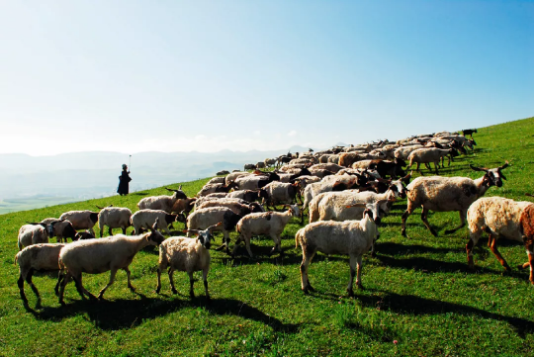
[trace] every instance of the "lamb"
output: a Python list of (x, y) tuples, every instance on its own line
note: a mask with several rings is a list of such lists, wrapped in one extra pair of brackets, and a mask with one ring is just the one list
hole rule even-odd
[(173, 274), (175, 270), (188, 272), (190, 280), (190, 296), (194, 299), (194, 283), (193, 272), (198, 271), (202, 271), (205, 290), (207, 300), (210, 300), (207, 277), (209, 271), (211, 258), (209, 251), (213, 237), (211, 231), (222, 223), (218, 223), (203, 230), (189, 230), (189, 232), (199, 234), (196, 239), (184, 237), (171, 237), (165, 240), (159, 247), (159, 262), (157, 272), (157, 282), (156, 293), (159, 294), (161, 287), (161, 272), (169, 266), (168, 274), (171, 287), (173, 294), (177, 294), (173, 279)]
[(186, 194), (181, 190), (182, 186), (181, 184), (178, 190), (168, 189), (170, 188), (165, 188), (166, 190), (174, 192), (172, 196), (168, 196), (164, 195), (160, 196), (154, 196), (148, 197), (141, 199), (137, 205), (139, 209), (145, 209), (162, 210), (170, 214), (174, 205), (178, 199), (187, 199)]
[(302, 204), (299, 192), (299, 184), (297, 183), (292, 184), (290, 183), (272, 182), (267, 185), (259, 190), (259, 197), (263, 198), (266, 210), (270, 206), (274, 207), (281, 204), (293, 204), (298, 196)]
[(452, 154), (452, 149), (426, 148), (414, 150), (408, 157), (409, 163), (408, 169), (414, 164), (412, 163), (417, 163), (417, 167), (416, 170), (420, 172), (420, 163), (434, 163), (435, 167), (436, 174), (439, 174), (438, 169), (439, 163), (443, 156), (444, 157)]
[(96, 274), (105, 272), (110, 270), (110, 281), (99, 293), (98, 299), (102, 300), (106, 290), (113, 284), (117, 270), (122, 269), (127, 273), (128, 282), (128, 286), (133, 293), (135, 289), (131, 284), (129, 266), (135, 256), (140, 250), (149, 245), (159, 245), (164, 241), (164, 237), (156, 229), (159, 223), (158, 218), (151, 228), (149, 233), (133, 236), (128, 236), (120, 234), (115, 236), (100, 239), (80, 240), (67, 245), (60, 251), (58, 262), (61, 269), (66, 269), (66, 274), (61, 284), (59, 295), (59, 303), (64, 305), (63, 297), (65, 288), (72, 277), (74, 279), (78, 293), (84, 299), (84, 294), (88, 296), (91, 300), (96, 300), (96, 297), (84, 288), (82, 282), (82, 273)]
[(19, 251), (26, 247), (34, 244), (45, 243), (49, 243), (49, 237), (48, 232), (53, 230), (53, 226), (44, 224), (39, 223), (35, 224), (27, 224), (22, 226), (19, 230), (18, 241), (18, 245)]
[(135, 232), (134, 234), (141, 234), (141, 228), (149, 228), (157, 219), (159, 223), (157, 227), (158, 229), (163, 230), (170, 236), (170, 232), (167, 225), (176, 221), (185, 222), (186, 220), (184, 214), (175, 215), (171, 215), (162, 210), (143, 209), (136, 212), (130, 218), (130, 224), (134, 226)]
[(106, 207), (101, 210), (98, 216), (98, 220), (100, 232), (100, 236), (102, 239), (105, 226), (108, 226), (109, 230), (109, 236), (113, 235), (112, 230), (114, 228), (122, 228), (123, 234), (126, 234), (126, 230), (130, 223), (130, 218), (132, 215), (131, 209), (120, 207)]
[(77, 240), (76, 235), (77, 233), (70, 221), (66, 220), (61, 220), (54, 218), (47, 218), (39, 222), (46, 225), (52, 225), (53, 229), (48, 232), (49, 238), (56, 237), (58, 243), (63, 241), (67, 242), (67, 238), (71, 238), (73, 241)]
[(59, 220), (66, 220), (70, 221), (72, 225), (75, 230), (88, 229), (94, 236), (95, 234), (93, 228), (98, 220), (98, 213), (87, 210), (81, 211), (69, 211), (62, 214), (59, 218)]
[(355, 274), (355, 266), (357, 263), (357, 275), (356, 284), (359, 288), (363, 288), (361, 280), (362, 255), (371, 248), (378, 237), (378, 230), (373, 217), (377, 216), (378, 208), (377, 202), (367, 206), (362, 220), (356, 221), (335, 222), (333, 221), (324, 221), (312, 223), (301, 229), (295, 235), (296, 247), (301, 246), (303, 257), (300, 269), (301, 271), (301, 289), (307, 294), (309, 290), (314, 291), (309, 281), (308, 274), (308, 267), (317, 251), (327, 254), (338, 254), (349, 255), (350, 278), (347, 290), (350, 297), (354, 297), (353, 286), (353, 282)]
[(402, 217), (402, 235), (406, 237), (406, 220), (411, 213), (418, 207), (422, 207), (421, 220), (434, 236), (438, 235), (428, 222), (427, 217), (429, 209), (436, 212), (453, 211), (458, 211), (461, 219), (461, 224), (457, 228), (444, 232), (447, 234), (454, 232), (463, 227), (464, 228), (467, 211), (470, 205), (479, 198), (483, 196), (488, 189), (493, 186), (502, 187), (502, 179), (507, 180), (501, 171), (510, 165), (507, 161), (505, 164), (497, 168), (490, 169), (477, 167), (470, 165), (472, 170), (486, 172), (483, 176), (475, 180), (464, 177), (442, 177), (438, 176), (424, 177), (418, 177), (407, 186), (408, 191), (407, 198), (408, 196), (407, 208)]
[(196, 210), (187, 218), (187, 225), (189, 230), (205, 229), (220, 222), (224, 223), (211, 230), (222, 231), (223, 235), (223, 245), (217, 249), (219, 250), (225, 248), (227, 253), (229, 253), (228, 245), (230, 240), (229, 233), (235, 226), (242, 217), (242, 216), (234, 213), (231, 209), (224, 207), (210, 207)]
[[(524, 240), (522, 225), (522, 216), (526, 209), (534, 210), (534, 204), (524, 201), (520, 202), (500, 197), (483, 197), (474, 202), (469, 208), (467, 212), (467, 219), (470, 239), (466, 246), (468, 264), (470, 268), (474, 268), (473, 255), (473, 249), (476, 244), (483, 233), (487, 232), (489, 237), (488, 244), (492, 252), (497, 258), (505, 270), (509, 271), (510, 268), (497, 249), (496, 242), (502, 237), (524, 243), (527, 248), (527, 253), (533, 250), (528, 247), (528, 239)], [(534, 283), (531, 276), (531, 283)], [(524, 267), (521, 264), (520, 268)]]
[[(34, 244), (23, 249), (16, 254), (14, 263), (19, 265), (20, 275), (17, 283), (19, 288), (21, 297), (26, 306), (28, 302), (24, 290), (24, 279), (29, 284), (38, 299), (37, 308), (39, 308), (41, 304), (41, 299), (38, 291), (32, 281), (32, 276), (35, 271), (52, 271), (59, 270), (58, 258), (60, 251), (66, 244)], [(55, 291), (57, 296), (59, 284), (62, 279), (58, 279), (58, 282), (55, 287)]]
[(281, 243), (281, 235), (284, 229), (291, 217), (298, 216), (300, 215), (299, 209), (297, 205), (291, 205), (287, 211), (282, 213), (278, 212), (252, 213), (242, 218), (236, 225), (236, 230), (240, 235), (235, 244), (232, 254), (234, 256), (240, 242), (244, 241), (249, 255), (252, 259), (253, 255), (250, 246), (250, 240), (253, 235), (268, 235), (273, 239), (274, 245), (272, 249), (271, 254), (277, 250), (282, 254)]

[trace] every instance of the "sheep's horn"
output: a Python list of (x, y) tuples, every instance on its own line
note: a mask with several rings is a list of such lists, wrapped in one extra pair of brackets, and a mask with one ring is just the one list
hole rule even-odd
[(470, 168), (473, 170), (477, 171), (481, 171), (488, 172), (489, 170), (490, 169), (480, 167), (476, 167), (471, 164), (470, 163)]
[(500, 166), (498, 169), (499, 171), (506, 168), (510, 166), (509, 162), (507, 160), (504, 165)]
[(102, 208), (104, 207), (97, 206), (99, 205), (94, 205), (100, 210), (104, 209)]
[(218, 222), (218, 223), (208, 227), (207, 230), (210, 231), (215, 228), (220, 226), (224, 223), (222, 222)]

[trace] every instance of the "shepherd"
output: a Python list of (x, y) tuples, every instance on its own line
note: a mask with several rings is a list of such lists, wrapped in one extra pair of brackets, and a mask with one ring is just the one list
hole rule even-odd
[(129, 175), (130, 171), (127, 171), (128, 167), (125, 163), (122, 166), (123, 171), (122, 172), (120, 177), (119, 175), (119, 184), (117, 192), (120, 195), (127, 195), (129, 192), (129, 182), (132, 180)]

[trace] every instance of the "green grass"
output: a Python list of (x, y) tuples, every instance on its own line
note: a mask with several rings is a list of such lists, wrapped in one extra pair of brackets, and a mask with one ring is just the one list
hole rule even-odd
[[(212, 251), (212, 268), (209, 275), (212, 303), (207, 306), (201, 280), (195, 285), (196, 299), (191, 300), (188, 295), (189, 283), (185, 273), (174, 274), (179, 295), (171, 295), (167, 275), (162, 276), (162, 295), (155, 294), (157, 250), (149, 249), (138, 253), (131, 266), (133, 282), (139, 294), (128, 291), (125, 272), (119, 272), (115, 284), (105, 293), (108, 301), (99, 303), (82, 302), (72, 283), (66, 288), (66, 307), (60, 306), (53, 292), (55, 274), (38, 276), (33, 279), (41, 293), (44, 307), (38, 310), (24, 308), (17, 289), (18, 268), (13, 264), (18, 228), (26, 222), (56, 216), (69, 209), (94, 209), (95, 204), (134, 207), (137, 201), (147, 195), (167, 193), (161, 188), (122, 197), (114, 197), (9, 214), (0, 216), (0, 355), (76, 355), (99, 356), (170, 355), (265, 355), (269, 356), (336, 355), (510, 355), (525, 356), (534, 354), (534, 289), (528, 282), (528, 271), (505, 272), (481, 239), (475, 251), (476, 272), (467, 269), (465, 248), (467, 229), (445, 237), (444, 231), (459, 224), (458, 213), (435, 213), (429, 215), (429, 221), (438, 231), (439, 237), (432, 237), (421, 222), (418, 209), (408, 220), (408, 239), (400, 235), (400, 218), (406, 202), (396, 203), (391, 214), (385, 218), (377, 248), (377, 257), (364, 256), (363, 290), (357, 290), (355, 299), (347, 299), (345, 291), (349, 276), (347, 257), (317, 255), (309, 269), (310, 279), (317, 292), (306, 296), (301, 292), (299, 268), (302, 253), (294, 248), (294, 234), (300, 228), (295, 219), (286, 229), (283, 236), (284, 257), (267, 255), (273, 242), (266, 238), (253, 241), (253, 252), (259, 255), (258, 261), (243, 257), (231, 260), (225, 253)], [(494, 168), (508, 160), (513, 165), (504, 171), (508, 178), (502, 188), (491, 188), (486, 196), (503, 196), (525, 201), (524, 192), (534, 193), (534, 118), (483, 128), (474, 136), (478, 144), (476, 153), (459, 158), (443, 174), (479, 177), (480, 173), (469, 170), (469, 163)], [(526, 261), (525, 249), (519, 244), (501, 241), (500, 250), (512, 268)], [(84, 277), (85, 287), (96, 294), (107, 282), (109, 273)], [(206, 180), (184, 183), (184, 190), (191, 196), (198, 191)], [(27, 286), (26, 291), (32, 307), (37, 299)]]

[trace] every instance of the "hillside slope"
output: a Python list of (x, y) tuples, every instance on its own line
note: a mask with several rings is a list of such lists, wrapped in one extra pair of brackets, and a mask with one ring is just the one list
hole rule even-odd
[[(82, 302), (72, 283), (66, 289), (66, 307), (60, 307), (53, 292), (56, 274), (37, 276), (34, 281), (42, 296), (44, 309), (25, 311), (17, 287), (18, 269), (14, 264), (18, 228), (26, 222), (59, 216), (62, 212), (73, 209), (95, 209), (95, 205), (125, 206), (134, 210), (139, 199), (148, 195), (167, 194), (163, 187), (122, 197), (118, 196), (4, 215), (0, 215), (0, 332), (0, 355), (94, 355), (103, 356), (162, 355), (390, 355), (531, 355), (534, 351), (534, 289), (528, 284), (528, 271), (505, 273), (482, 239), (475, 251), (476, 273), (467, 269), (465, 249), (467, 229), (444, 237), (445, 229), (458, 225), (457, 213), (435, 213), (429, 215), (429, 221), (438, 231), (440, 237), (432, 237), (422, 224), (418, 209), (408, 220), (408, 239), (400, 236), (400, 218), (406, 202), (396, 203), (390, 215), (384, 219), (376, 259), (365, 255), (362, 279), (365, 290), (356, 291), (356, 299), (347, 299), (345, 290), (349, 277), (347, 257), (317, 255), (309, 268), (310, 280), (318, 292), (305, 296), (300, 289), (300, 250), (295, 250), (294, 235), (300, 227), (295, 219), (284, 231), (282, 246), (285, 256), (267, 256), (273, 242), (266, 238), (254, 239), (252, 250), (261, 257), (256, 261), (241, 256), (233, 260), (223, 253), (212, 251), (212, 268), (208, 278), (213, 302), (206, 306), (202, 283), (195, 284), (196, 299), (190, 300), (188, 293), (189, 283), (185, 273), (174, 274), (179, 295), (172, 295), (166, 275), (162, 277), (162, 294), (154, 293), (156, 282), (157, 249), (141, 251), (131, 265), (133, 284), (139, 293), (135, 294), (127, 290), (125, 273), (119, 271), (115, 284), (105, 293), (108, 301), (97, 303)], [(496, 167), (508, 160), (513, 165), (504, 171), (508, 179), (502, 188), (491, 188), (487, 194), (525, 200), (524, 192), (534, 193), (534, 117), (481, 129), (474, 135), (478, 145), (475, 153), (459, 158), (443, 174), (479, 177), (481, 173), (469, 170), (469, 163), (479, 166)], [(522, 245), (502, 242), (499, 249), (512, 268), (527, 260)], [(92, 292), (97, 292), (108, 282), (109, 273), (84, 277), (84, 285)], [(184, 192), (193, 196), (208, 179), (183, 183)], [(35, 297), (26, 284), (26, 292), (32, 307), (35, 303)], [(221, 241), (218, 235), (215, 246)]]

